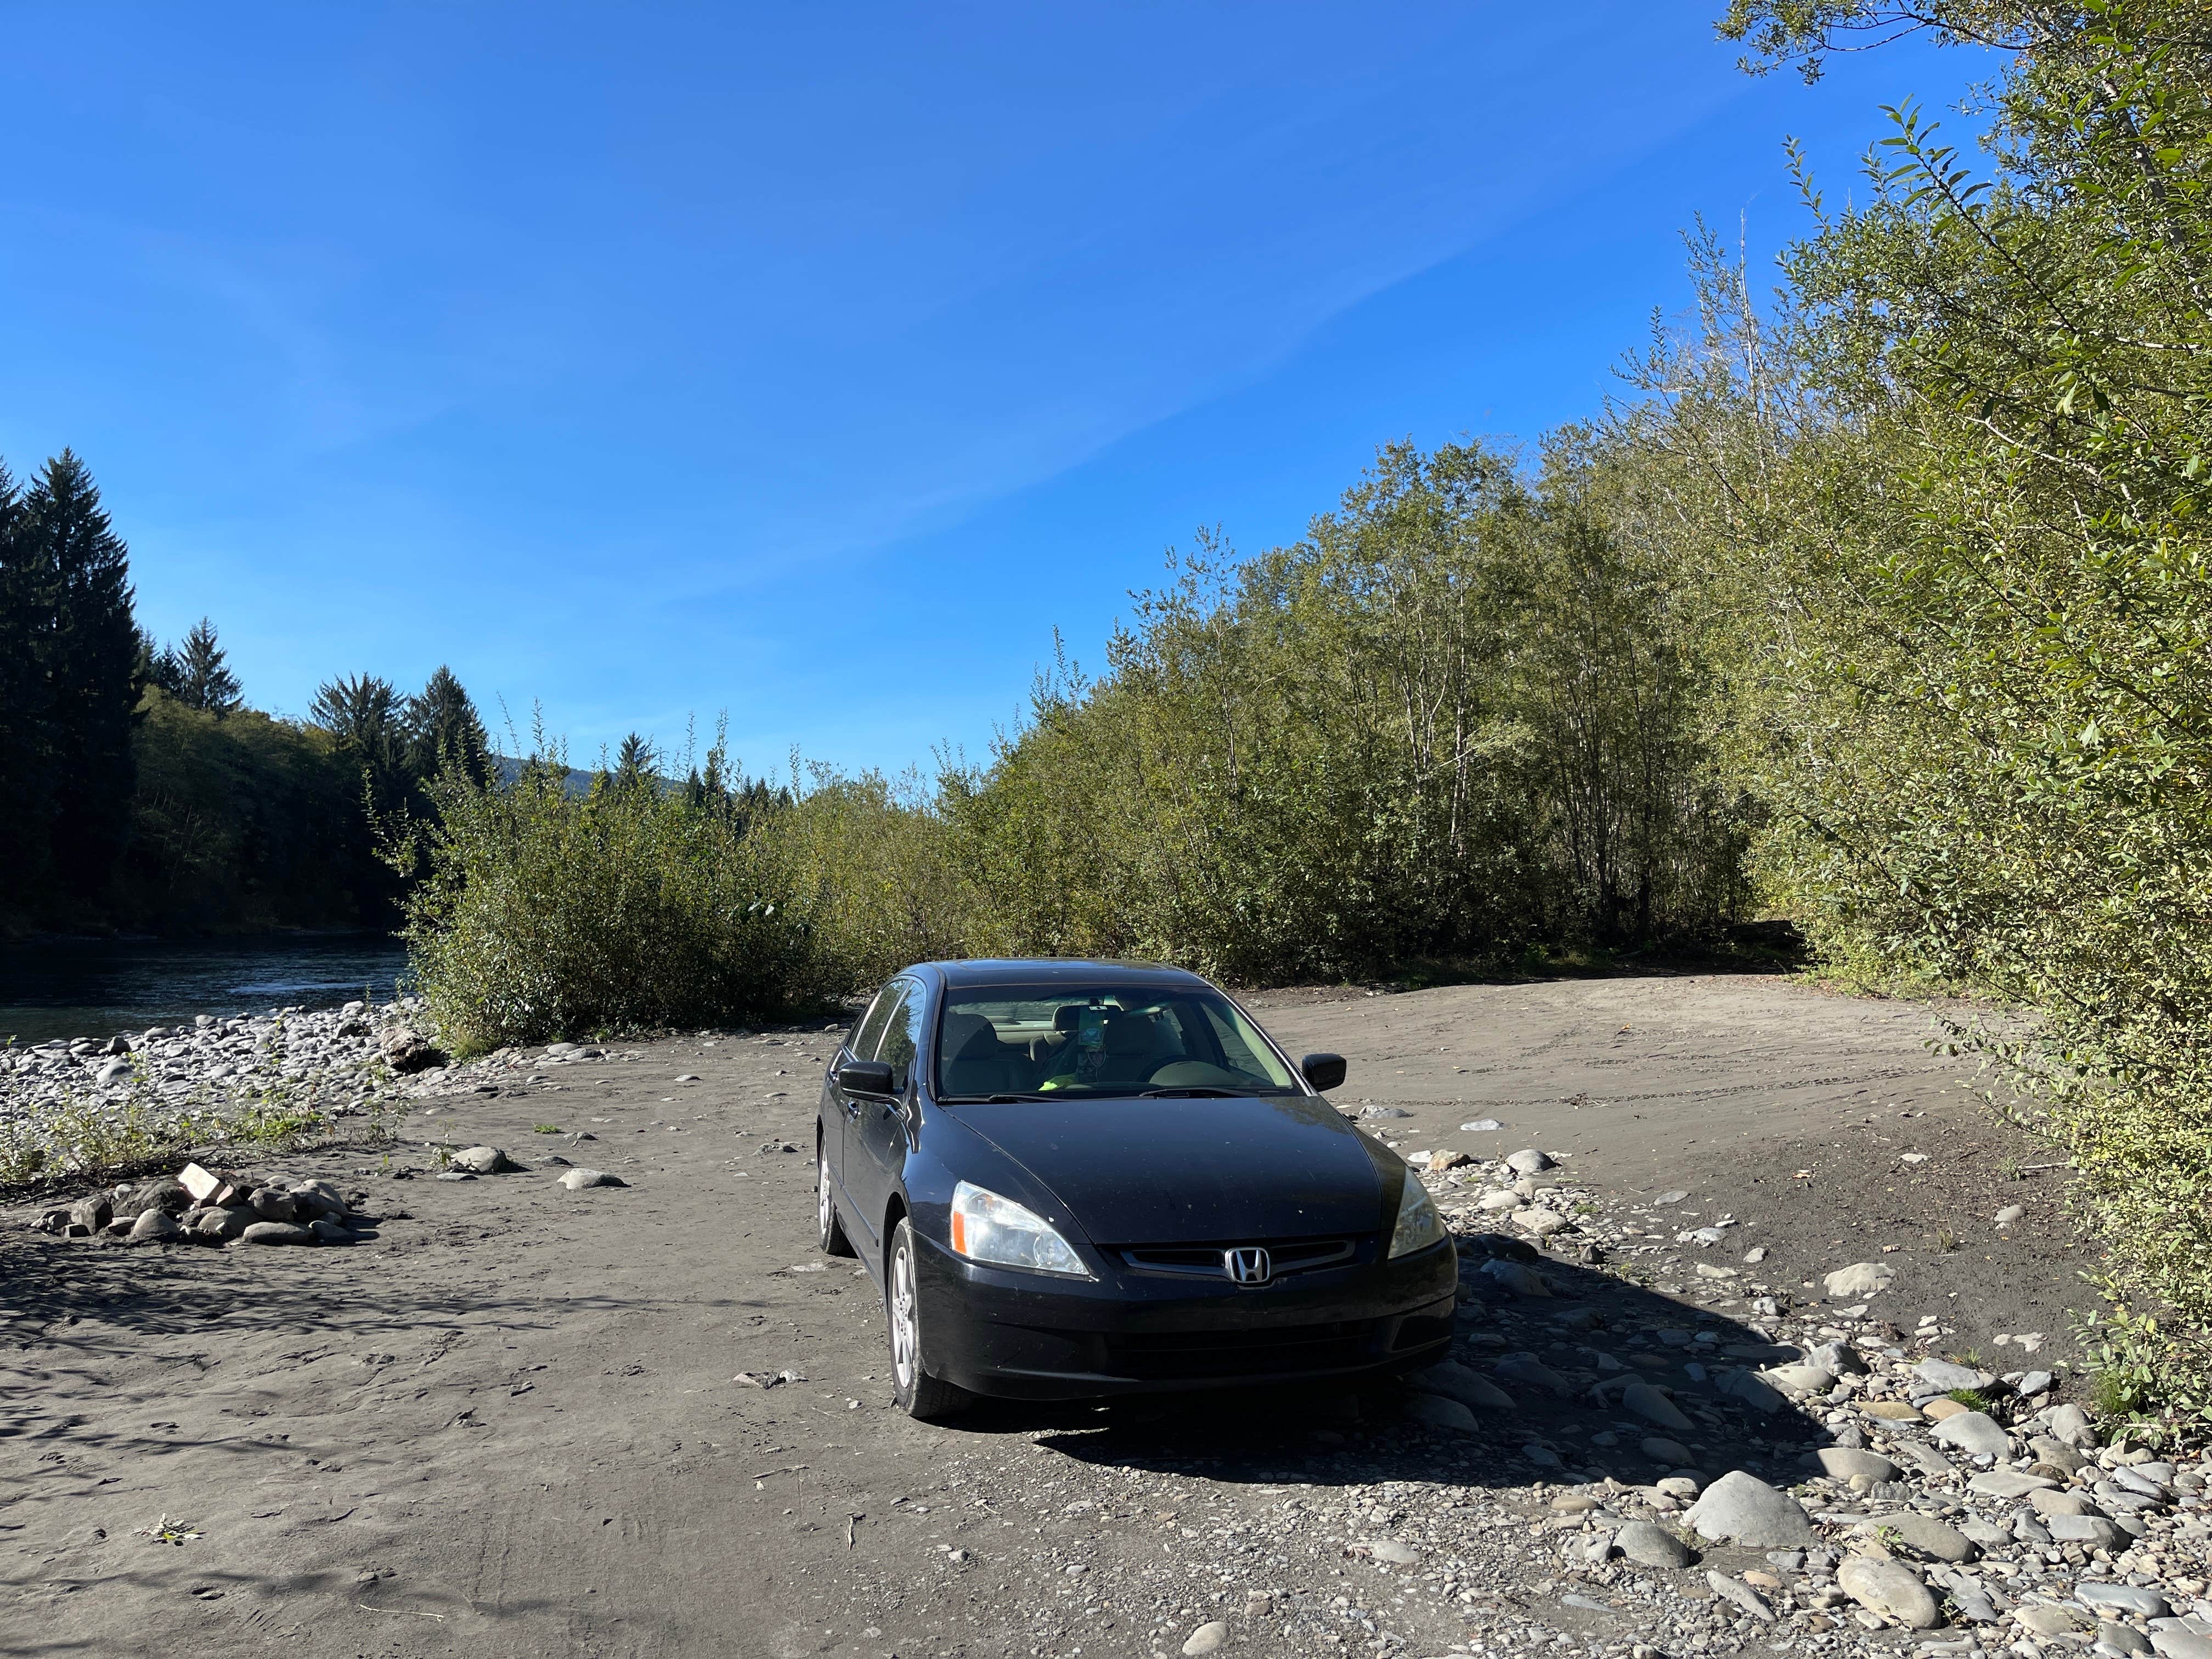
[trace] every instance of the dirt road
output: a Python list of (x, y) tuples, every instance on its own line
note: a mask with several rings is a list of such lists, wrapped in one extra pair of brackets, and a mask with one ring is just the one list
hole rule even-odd
[[(375, 1237), (349, 1249), (106, 1248), (27, 1234), (20, 1206), (0, 1237), (2, 1654), (1131, 1656), (1174, 1652), (1216, 1620), (1240, 1653), (1443, 1652), (1486, 1629), (1499, 1652), (1536, 1616), (1595, 1653), (1650, 1640), (1733, 1642), (1690, 1583), (1660, 1613), (1564, 1601), (1557, 1573), (1523, 1550), (1540, 1483), (1605, 1462), (1571, 1401), (1534, 1405), (1509, 1434), (1449, 1442), (1399, 1422), (1393, 1395), (979, 1412), (956, 1429), (917, 1426), (890, 1408), (880, 1304), (869, 1279), (811, 1249), (811, 1122), (830, 1035), (792, 1032), (657, 1043), (605, 1059), (509, 1069), (497, 1093), (434, 1101), (392, 1156), (286, 1161), (367, 1197)], [(1687, 1212), (1729, 1211), (1789, 1285), (1898, 1244), (1894, 1319), (1940, 1309), (1967, 1340), (2058, 1331), (2072, 1279), (2045, 1176), (2011, 1180), (1999, 1163), (2035, 1158), (1979, 1122), (1958, 1065), (1924, 1051), (1925, 1010), (1828, 998), (1774, 981), (1717, 978), (1460, 988), (1387, 997), (1255, 999), (1287, 1046), (1346, 1053), (1352, 1079), (1336, 1098), (1411, 1112), (1372, 1122), (1407, 1149), (1549, 1147), (1595, 1203), (1632, 1207), (1672, 1187)], [(1632, 1281), (1591, 1272), (1572, 1296), (1579, 1326), (1735, 1342), (1743, 1328)], [(424, 1141), (499, 1145), (534, 1166), (523, 1175), (438, 1182)], [(1782, 1476), (1802, 1425), (1775, 1423), (1709, 1455)], [(562, 1191), (550, 1156), (613, 1171), (627, 1187)], [(1520, 1346), (1539, 1316), (1503, 1307), (1476, 1346)], [(1411, 1540), (1424, 1565), (1391, 1565), (1359, 1540), (1379, 1527)], [(2028, 1220), (2001, 1236), (1987, 1224), (1996, 1191), (2027, 1194)], [(790, 1371), (769, 1389), (732, 1377)]]

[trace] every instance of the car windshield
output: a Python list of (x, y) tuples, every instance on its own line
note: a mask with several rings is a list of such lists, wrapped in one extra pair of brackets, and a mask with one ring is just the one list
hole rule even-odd
[(1159, 1092), (1214, 1095), (1285, 1094), (1298, 1091), (1288, 1067), (1255, 1028), (1226, 998), (1203, 988), (1015, 986), (957, 988), (948, 994), (939, 1019), (936, 1088), (939, 1099), (1013, 1095), (1103, 1097)]

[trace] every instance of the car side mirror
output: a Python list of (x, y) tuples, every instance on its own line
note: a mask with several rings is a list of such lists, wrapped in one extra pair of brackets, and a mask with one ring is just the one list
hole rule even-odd
[(1346, 1060), (1340, 1055), (1330, 1052), (1305, 1054), (1302, 1060), (1300, 1069), (1310, 1085), (1318, 1092), (1326, 1092), (1342, 1085), (1346, 1077)]
[(850, 1060), (839, 1068), (836, 1077), (839, 1085), (848, 1094), (890, 1097), (895, 1094), (893, 1067), (888, 1063), (881, 1061)]

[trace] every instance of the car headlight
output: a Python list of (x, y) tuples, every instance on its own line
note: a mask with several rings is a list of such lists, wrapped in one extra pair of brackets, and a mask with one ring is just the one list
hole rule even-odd
[(953, 1250), (971, 1261), (1068, 1276), (1093, 1277), (1065, 1239), (1049, 1224), (1022, 1205), (963, 1181), (956, 1186), (951, 1213), (951, 1234)]
[(1444, 1229), (1431, 1197), (1417, 1175), (1408, 1169), (1405, 1179), (1396, 1221), (1388, 1255), (1394, 1258), (1426, 1248), (1443, 1238)]

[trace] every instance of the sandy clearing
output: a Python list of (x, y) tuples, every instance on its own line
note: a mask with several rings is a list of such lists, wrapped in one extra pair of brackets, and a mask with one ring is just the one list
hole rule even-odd
[[(365, 1192), (387, 1221), (351, 1250), (99, 1249), (27, 1234), (18, 1206), (0, 1243), (7, 1434), (0, 1442), (0, 1654), (275, 1652), (301, 1656), (1151, 1653), (1249, 1576), (1222, 1553), (1300, 1482), (1419, 1478), (1428, 1461), (1387, 1434), (1358, 1438), (1358, 1468), (1322, 1474), (1304, 1439), (1266, 1429), (1273, 1404), (1180, 1407), (1102, 1415), (988, 1410), (957, 1429), (923, 1429), (890, 1410), (873, 1286), (811, 1253), (811, 1126), (823, 1040), (660, 1042), (635, 1060), (539, 1068), (548, 1080), (415, 1119), (416, 1136), (565, 1156), (619, 1173), (629, 1188), (565, 1194), (549, 1169), (468, 1182), (389, 1179), (380, 1158), (289, 1159), (284, 1166)], [(1386, 1126), (1406, 1149), (1482, 1140), (1570, 1152), (1577, 1181), (1632, 1194), (1686, 1188), (1686, 1212), (1734, 1211), (1804, 1275), (1899, 1243), (1899, 1316), (1969, 1299), (1988, 1322), (2054, 1331), (2072, 1285), (2057, 1223), (1946, 1250), (1911, 1233), (1956, 1193), (1916, 1193), (1895, 1154), (1909, 1139), (1979, 1172), (2014, 1153), (1975, 1115), (1959, 1065), (1925, 1052), (1926, 1009), (1834, 999), (1771, 980), (1722, 977), (1469, 988), (1344, 1000), (1255, 999), (1289, 1047), (1338, 1048), (1354, 1061), (1339, 1102), (1386, 1101), (1416, 1114)], [(1341, 1552), (1285, 1545), (1273, 1577), (1285, 1597), (1341, 1589)], [(1448, 1616), (1384, 1593), (1381, 1609), (1416, 1637), (1452, 1633)], [(792, 1368), (806, 1379), (764, 1392), (732, 1384), (734, 1372)], [(1161, 1590), (1162, 1554), (1180, 1573), (1203, 1557), (1203, 1584)], [(1492, 1137), (1461, 1136), (1455, 1123), (1487, 1112), (1511, 1126)], [(139, 1535), (165, 1516), (200, 1534), (178, 1545)], [(532, 1131), (546, 1122), (598, 1136), (578, 1146)], [(1840, 1231), (1881, 1208), (1885, 1237)], [(1293, 1652), (1255, 1626), (1244, 1650)], [(1812, 1181), (1794, 1175), (1815, 1150), (1828, 1162)]]

